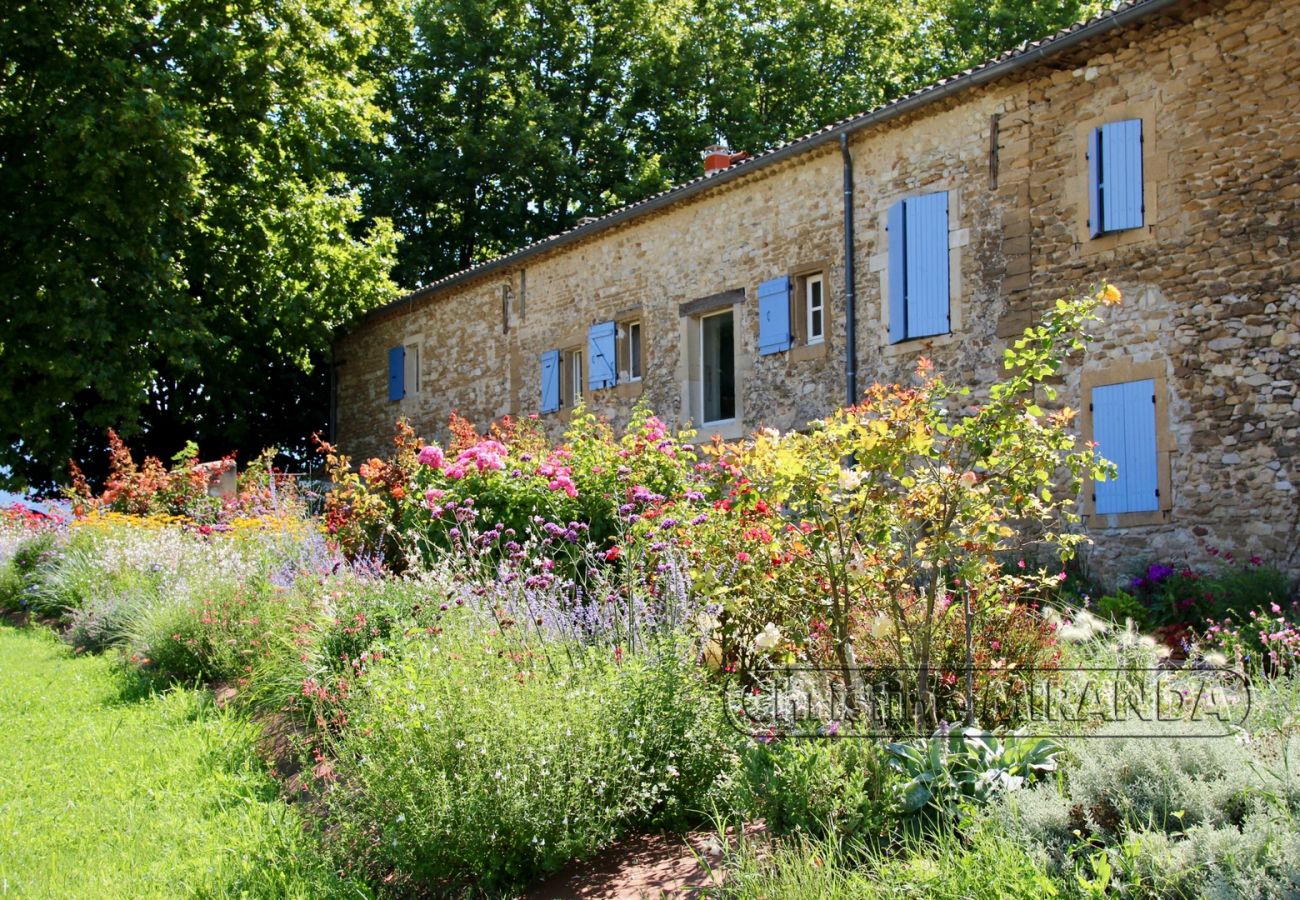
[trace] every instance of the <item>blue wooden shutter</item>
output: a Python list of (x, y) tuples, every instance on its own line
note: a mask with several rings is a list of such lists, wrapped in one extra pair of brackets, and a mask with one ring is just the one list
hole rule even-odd
[(405, 397), (405, 350), (404, 346), (395, 346), (388, 351), (388, 401), (399, 401)]
[(1093, 437), (1102, 456), (1116, 465), (1118, 474), (1114, 480), (1095, 483), (1094, 497), (1097, 514), (1155, 511), (1159, 508), (1157, 451), (1153, 379), (1096, 387), (1092, 393)]
[(915, 338), (943, 334), (949, 331), (949, 299), (948, 192), (937, 192), (908, 199), (906, 203), (905, 248), (907, 320), (906, 338)]
[(557, 349), (542, 353), (540, 357), (541, 381), (541, 396), (540, 411), (544, 413), (554, 412), (560, 408), (560, 353)]
[(900, 200), (889, 208), (887, 216), (888, 279), (889, 289), (889, 320), (888, 327), (890, 343), (898, 343), (907, 338), (906, 297), (907, 288), (906, 275), (906, 201)]
[(589, 329), (588, 350), (588, 388), (593, 391), (615, 385), (617, 376), (615, 343), (616, 324), (612, 321), (595, 324)]
[(791, 345), (790, 314), (790, 280), (788, 275), (762, 282), (758, 289), (759, 325), (758, 350), (761, 356), (788, 350)]
[(1090, 130), (1087, 155), (1089, 174), (1088, 196), (1089, 202), (1089, 211), (1088, 226), (1090, 236), (1094, 238), (1103, 234), (1102, 213), (1102, 197), (1103, 193), (1101, 145), (1101, 129), (1095, 128)]
[(1101, 217), (1103, 230), (1109, 232), (1141, 227), (1144, 221), (1142, 147), (1142, 121), (1137, 119), (1104, 124), (1100, 129), (1100, 162), (1102, 174)]

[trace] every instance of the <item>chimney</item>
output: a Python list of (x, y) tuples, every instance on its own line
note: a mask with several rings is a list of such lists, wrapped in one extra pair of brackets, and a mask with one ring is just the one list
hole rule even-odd
[(725, 170), (734, 164), (749, 158), (749, 154), (743, 151), (733, 152), (723, 145), (714, 145), (706, 148), (703, 153), (704, 174), (709, 175)]

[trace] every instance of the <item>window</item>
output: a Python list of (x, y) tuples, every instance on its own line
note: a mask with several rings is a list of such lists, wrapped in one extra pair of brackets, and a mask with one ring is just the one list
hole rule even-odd
[(804, 277), (803, 303), (804, 343), (809, 344), (819, 343), (824, 340), (824, 279), (822, 273), (818, 273)]
[(642, 323), (638, 320), (631, 320), (621, 324), (618, 330), (618, 366), (621, 380), (629, 381), (641, 381), (643, 370)]
[(1109, 233), (1141, 227), (1144, 223), (1143, 174), (1142, 149), (1143, 151), (1142, 119), (1131, 119), (1102, 125), (1089, 133), (1087, 160), (1089, 171), (1089, 234), (1094, 238)]
[(1092, 389), (1090, 404), (1093, 438), (1101, 455), (1117, 467), (1117, 478), (1094, 483), (1093, 501), (1097, 514), (1110, 514), (1157, 511), (1161, 505), (1156, 422), (1156, 392), (1154, 378), (1096, 386)]
[(419, 345), (401, 345), (388, 349), (388, 398), (390, 402), (395, 402), (419, 392)]
[(701, 420), (705, 425), (734, 419), (736, 414), (736, 380), (734, 350), (734, 310), (729, 310), (704, 316), (699, 319), (700, 347)]
[(575, 348), (564, 353), (564, 370), (562, 400), (563, 405), (572, 407), (576, 405), (583, 395), (584, 353), (582, 349)]
[(948, 192), (944, 191), (904, 199), (897, 202), (888, 210), (887, 219), (889, 306), (888, 330), (890, 343), (943, 334), (950, 332), (950, 296)]
[(406, 345), (405, 349), (404, 370), (404, 378), (407, 396), (419, 393), (420, 388), (420, 370), (419, 361), (420, 357), (418, 345)]

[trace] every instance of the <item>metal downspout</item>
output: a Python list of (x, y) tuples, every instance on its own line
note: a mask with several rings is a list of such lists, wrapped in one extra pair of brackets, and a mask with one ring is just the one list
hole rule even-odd
[(852, 405), (858, 401), (856, 362), (856, 303), (854, 241), (854, 192), (852, 166), (852, 159), (849, 152), (847, 133), (840, 133), (840, 146), (843, 162), (844, 246), (845, 312), (845, 357), (846, 403)]

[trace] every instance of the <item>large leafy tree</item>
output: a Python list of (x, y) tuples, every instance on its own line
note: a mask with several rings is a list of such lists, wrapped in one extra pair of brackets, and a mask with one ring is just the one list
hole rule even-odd
[(370, 66), (383, 87), (380, 102), (394, 114), (385, 140), (358, 155), (357, 176), (368, 185), (367, 212), (391, 218), (407, 239), (400, 249), (396, 280), (411, 288), (700, 174), (700, 150), (716, 141), (754, 152), (874, 106), (1101, 9), (1097, 0), (712, 0), (394, 0)]
[(40, 485), (59, 478), (68, 455), (85, 455), (102, 445), (104, 429), (113, 425), (145, 450), (168, 454), (195, 437), (207, 454), (255, 450), (266, 443), (298, 444), (327, 417), (324, 363), (333, 329), (351, 315), (392, 295), (388, 274), (397, 239), (383, 218), (360, 227), (359, 197), (341, 175), (348, 150), (369, 140), (381, 115), (359, 63), (373, 43), (370, 15), (347, 0), (17, 0), (0, 19), (0, 276), (0, 461), (12, 480)]

